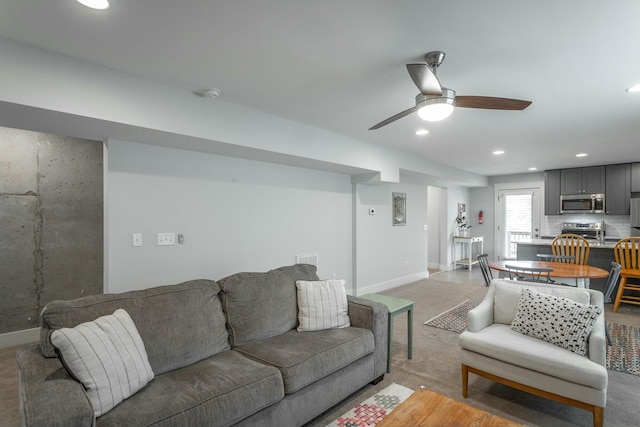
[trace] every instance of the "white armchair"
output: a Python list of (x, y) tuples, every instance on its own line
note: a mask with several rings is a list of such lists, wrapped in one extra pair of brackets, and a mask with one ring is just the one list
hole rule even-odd
[[(606, 343), (603, 301), (603, 293), (595, 290), (570, 288), (553, 285), (497, 279), (493, 279), (487, 294), (479, 306), (469, 312), (467, 328), (460, 336), (460, 356), (462, 368), (462, 391), (465, 398), (468, 394), (468, 372), (473, 373), (520, 390), (581, 408), (593, 412), (593, 426), (601, 427), (603, 423), (603, 411), (606, 403), (608, 375), (605, 365), (606, 357)], [(511, 324), (515, 317), (523, 288), (529, 288), (539, 293), (563, 297), (582, 304), (594, 305), (602, 308), (602, 313), (598, 316), (588, 337), (586, 355), (581, 355), (546, 341), (512, 330)]]

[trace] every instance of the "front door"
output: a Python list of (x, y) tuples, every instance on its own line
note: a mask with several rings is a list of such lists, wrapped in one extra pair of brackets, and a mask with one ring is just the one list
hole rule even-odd
[(540, 188), (526, 188), (524, 189), (507, 189), (498, 191), (498, 199), (496, 212), (498, 213), (497, 218), (496, 255), (499, 260), (517, 259), (517, 241), (528, 241), (539, 238), (539, 198)]

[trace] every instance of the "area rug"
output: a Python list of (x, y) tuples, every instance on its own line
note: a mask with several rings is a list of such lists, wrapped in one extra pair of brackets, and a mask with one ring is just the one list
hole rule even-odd
[(467, 320), (466, 320), (468, 311), (476, 307), (481, 301), (467, 299), (467, 300), (423, 323), (426, 325), (459, 333), (463, 332), (466, 328)]
[(640, 376), (640, 328), (628, 325), (620, 324), (611, 322), (607, 325), (611, 339), (611, 346), (607, 346), (607, 355), (606, 360), (607, 368), (618, 371), (638, 376)]
[(395, 383), (394, 382), (371, 397), (367, 399), (332, 422), (326, 427), (367, 427), (374, 426), (402, 402), (408, 398), (413, 392), (413, 390)]

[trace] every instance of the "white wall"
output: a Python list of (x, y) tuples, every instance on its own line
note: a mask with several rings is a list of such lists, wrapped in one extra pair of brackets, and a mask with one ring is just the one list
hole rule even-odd
[[(427, 223), (427, 186), (402, 183), (373, 185), (355, 184), (356, 242), (355, 250), (357, 268), (356, 273), (358, 286), (357, 294), (379, 291), (427, 277), (427, 232), (423, 229)], [(392, 226), (392, 192), (406, 193), (407, 207), (407, 224), (403, 226)], [(375, 209), (375, 216), (368, 213), (371, 208)]]
[[(350, 282), (352, 276), (351, 265), (352, 205), (350, 176), (338, 174), (114, 140), (107, 142), (108, 160), (108, 280), (105, 291), (116, 292), (178, 282), (196, 278), (220, 279), (230, 274), (243, 271), (262, 271), (294, 263), (296, 254), (315, 252), (319, 253), (319, 276), (329, 279), (333, 274)], [(157, 232), (184, 233), (185, 245), (156, 246)], [(132, 247), (132, 233), (143, 233), (143, 247)]]
[[(442, 188), (429, 186), (427, 189), (428, 199), (427, 213), (428, 235), (428, 264), (429, 268), (436, 268), (441, 269), (441, 243), (442, 237), (441, 214), (441, 206), (446, 200), (446, 193)], [(446, 221), (446, 217), (442, 219)]]
[[(483, 236), (484, 252), (490, 254), (490, 259), (495, 259), (494, 249), (495, 245), (495, 190), (493, 185), (488, 187), (474, 188), (470, 190), (470, 204), (473, 208), (468, 213), (468, 217), (472, 226), (471, 234), (475, 236)], [(478, 219), (478, 211), (483, 210), (483, 224), (479, 224)]]

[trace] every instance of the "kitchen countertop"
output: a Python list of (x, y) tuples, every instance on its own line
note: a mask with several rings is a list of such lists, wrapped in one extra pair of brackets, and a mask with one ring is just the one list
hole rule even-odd
[[(525, 245), (546, 246), (551, 246), (553, 240), (545, 239), (531, 239), (531, 241), (522, 241), (514, 242), (520, 245)], [(605, 243), (589, 242), (591, 248), (613, 249), (617, 241), (617, 240), (613, 241), (605, 241)]]

